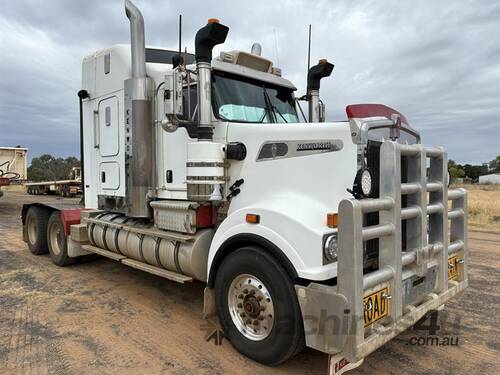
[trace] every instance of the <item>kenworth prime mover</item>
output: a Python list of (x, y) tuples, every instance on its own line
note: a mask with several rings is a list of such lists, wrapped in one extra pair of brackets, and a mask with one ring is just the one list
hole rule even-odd
[(294, 86), (270, 60), (262, 57), (260, 45), (255, 44), (250, 52), (231, 51), (212, 56), (213, 47), (224, 42), (229, 29), (213, 18), (195, 34), (195, 55), (145, 47), (143, 18), (139, 10), (128, 0), (124, 1), (131, 32), (131, 46), (119, 45), (93, 53), (83, 60), (82, 89), (79, 93), (83, 157), (84, 207), (40, 204), (24, 205), (22, 215), (24, 238), (33, 254), (49, 253), (55, 265), (70, 265), (89, 254), (99, 254), (127, 265), (181, 283), (197, 280), (205, 283), (204, 314), (217, 314), (224, 334), (236, 349), (253, 360), (270, 366), (284, 362), (306, 346), (330, 354), (330, 371), (339, 373), (360, 363), (362, 359), (467, 287), (467, 219), (465, 190), (448, 190), (447, 155), (443, 147), (422, 147), (420, 135), (400, 112), (380, 104), (347, 105), (347, 121), (325, 122), (324, 106), (319, 97), (320, 80), (330, 75), (334, 66), (325, 60), (309, 69), (307, 91), (309, 118), (303, 121)]

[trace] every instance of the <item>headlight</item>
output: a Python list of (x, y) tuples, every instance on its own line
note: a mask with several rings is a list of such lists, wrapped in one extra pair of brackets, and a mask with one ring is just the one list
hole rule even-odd
[(335, 233), (327, 236), (324, 241), (324, 250), (323, 248), (324, 257), (326, 261), (325, 263), (331, 263), (336, 261), (337, 260), (338, 250), (338, 240), (337, 233)]
[(372, 178), (371, 174), (368, 169), (366, 169), (362, 171), (361, 176), (361, 189), (362, 193), (366, 196), (370, 196), (370, 195), (372, 191)]
[(369, 197), (373, 192), (373, 180), (371, 172), (367, 169), (360, 169), (357, 173), (354, 184), (353, 189), (354, 192), (357, 197)]

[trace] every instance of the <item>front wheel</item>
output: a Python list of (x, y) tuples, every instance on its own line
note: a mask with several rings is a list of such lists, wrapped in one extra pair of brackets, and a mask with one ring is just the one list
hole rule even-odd
[(237, 350), (255, 361), (268, 365), (276, 365), (285, 361), (303, 349), (304, 345), (304, 332), (302, 318), (293, 283), (286, 272), (276, 259), (258, 247), (244, 247), (233, 252), (225, 258), (217, 273), (215, 285), (216, 303), (220, 322), (226, 336)]

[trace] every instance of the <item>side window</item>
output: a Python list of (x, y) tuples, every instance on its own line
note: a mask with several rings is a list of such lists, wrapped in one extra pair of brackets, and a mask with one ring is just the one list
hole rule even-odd
[[(188, 120), (192, 117), (195, 110), (197, 106), (197, 85), (190, 85), (189, 91), (187, 86), (183, 88), (183, 115), (179, 117), (183, 120)], [(193, 121), (197, 121), (198, 116), (196, 112)], [(187, 98), (189, 94), (189, 99)]]

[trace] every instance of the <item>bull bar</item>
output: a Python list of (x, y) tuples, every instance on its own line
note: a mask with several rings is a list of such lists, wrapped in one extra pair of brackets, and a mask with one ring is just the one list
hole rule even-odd
[[(382, 144), (380, 152), (380, 199), (347, 199), (340, 202), (339, 207), (337, 282), (336, 287), (312, 282), (307, 286), (295, 286), (303, 317), (307, 345), (318, 350), (343, 357), (352, 363), (359, 361), (391, 339), (414, 324), (429, 311), (436, 309), (467, 287), (467, 261), (468, 257), (467, 238), (467, 192), (463, 189), (448, 190), (447, 153), (443, 148), (425, 148), (421, 145), (404, 145), (388, 140)], [(365, 308), (363, 299), (366, 292), (383, 286), (389, 288), (388, 304), (389, 308), (388, 317), (367, 327), (364, 323)], [(403, 282), (409, 278), (426, 276), (431, 267), (436, 270), (436, 278), (431, 291), (425, 293), (416, 303), (404, 303)], [(379, 239), (378, 270), (364, 274), (363, 265), (363, 248), (364, 242), (375, 238)], [(379, 212), (379, 225), (363, 226), (364, 213)], [(449, 256), (456, 256), (458, 273), (454, 280), (448, 280)], [(401, 182), (401, 156), (406, 158), (408, 165), (408, 182)], [(320, 327), (322, 317), (333, 321), (333, 332), (318, 328), (318, 316)], [(406, 252), (402, 251), (402, 219), (407, 221)], [(401, 208), (401, 195), (407, 195), (407, 207)]]

